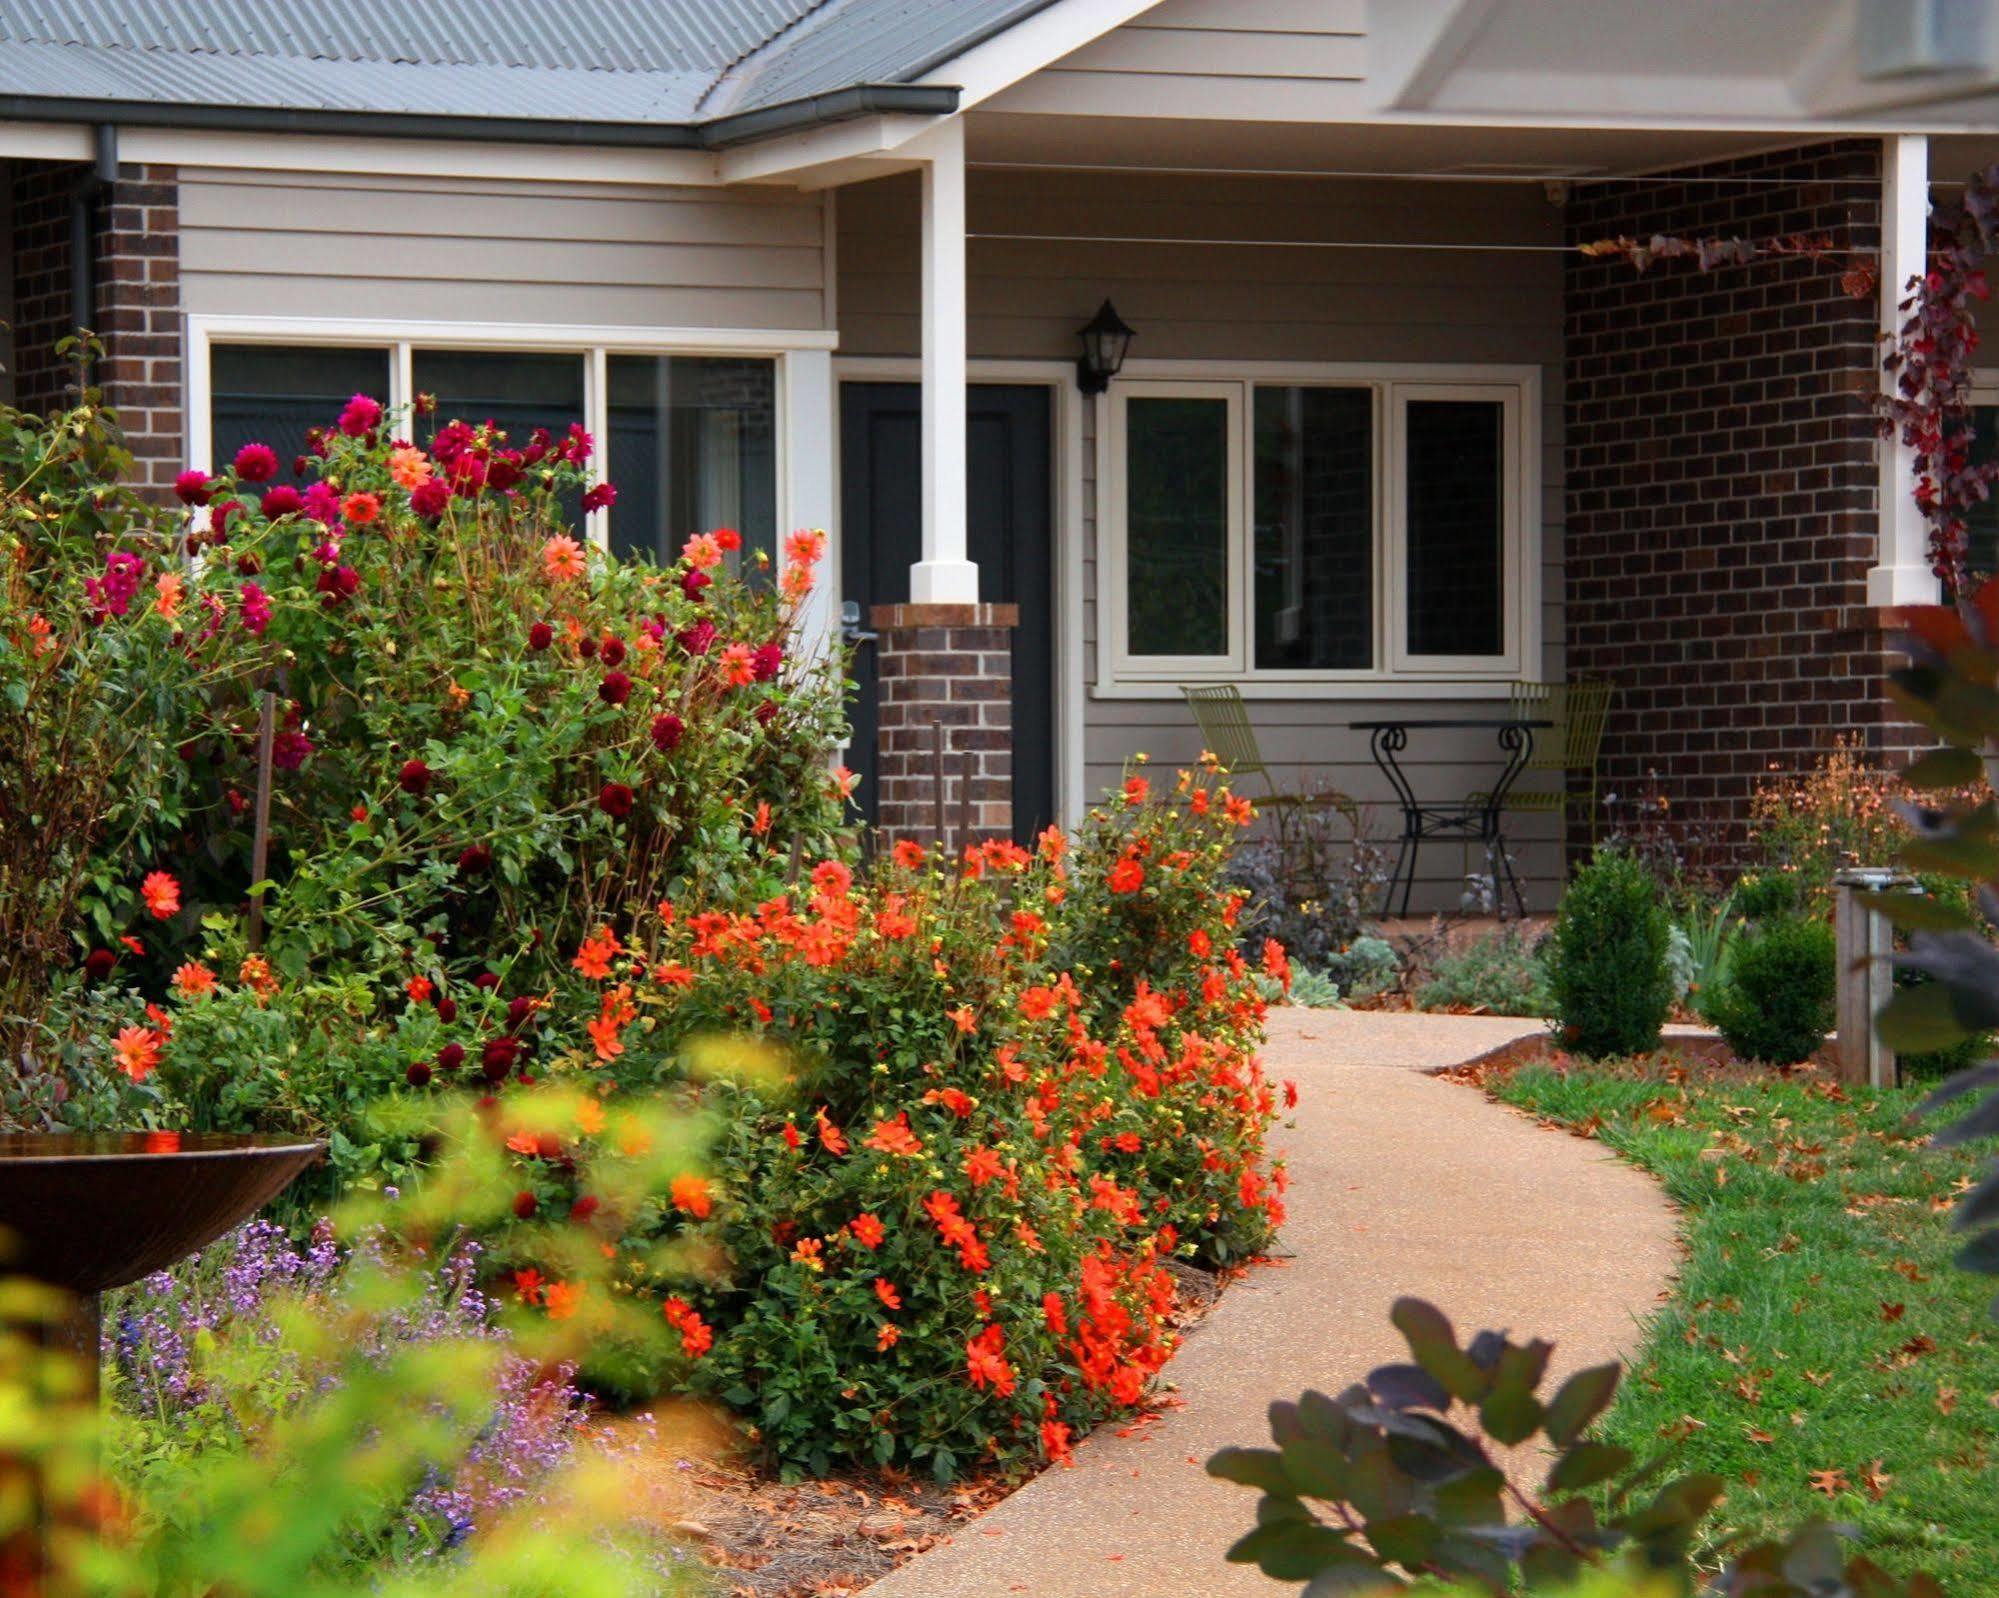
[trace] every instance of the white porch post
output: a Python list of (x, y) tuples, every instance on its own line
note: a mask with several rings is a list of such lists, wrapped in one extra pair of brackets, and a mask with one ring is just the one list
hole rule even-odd
[[(1868, 604), (1878, 607), (1936, 603), (1941, 593), (1929, 559), (1927, 525), (1914, 500), (1915, 472), (1913, 450), (1893, 436), (1881, 440), (1879, 480), (1879, 538), (1876, 564), (1868, 574)], [(1884, 334), (1894, 338), (1903, 317), (1898, 308), (1910, 279), (1926, 271), (1927, 224), (1929, 205), (1928, 139), (1923, 135), (1892, 135), (1882, 140), (1881, 266), (1879, 289), (1881, 324)], [(1883, 384), (1892, 389), (1894, 379), (1884, 372)]]
[(911, 600), (915, 603), (969, 604), (978, 602), (978, 574), (967, 550), (967, 465), (965, 172), (962, 122), (952, 119), (926, 134), (921, 142), (925, 163), (922, 169), (922, 560), (911, 569)]

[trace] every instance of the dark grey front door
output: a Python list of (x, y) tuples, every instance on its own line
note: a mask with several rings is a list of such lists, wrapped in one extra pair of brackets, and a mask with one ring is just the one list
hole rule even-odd
[[(1013, 809), (1015, 838), (1025, 842), (1054, 819), (1053, 740), (1052, 393), (1043, 385), (980, 384), (968, 391), (969, 557), (978, 565), (981, 601), (1018, 604), (1021, 618), (1013, 638)], [(848, 381), (841, 388), (842, 598), (868, 606), (908, 601), (909, 567), (921, 558), (921, 462), (920, 391), (916, 384)], [(854, 738), (846, 762), (861, 778), (858, 795), (866, 819), (875, 816), (876, 663), (872, 646), (863, 646), (855, 662)]]

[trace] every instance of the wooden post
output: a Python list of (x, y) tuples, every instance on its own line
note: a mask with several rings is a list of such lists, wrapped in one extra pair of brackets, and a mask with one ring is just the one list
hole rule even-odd
[(961, 855), (974, 843), (974, 806), (972, 792), (974, 778), (979, 762), (976, 753), (966, 751), (962, 757), (959, 785), (959, 824), (956, 854)]
[(1852, 868), (1834, 875), (1837, 965), (1837, 1056), (1840, 1081), (1882, 1088), (1896, 1085), (1898, 1065), (1893, 1051), (1877, 1037), (1876, 1018), (1893, 993), (1893, 929), (1886, 914), (1858, 902), (1861, 894), (1918, 891), (1914, 877), (1887, 868)]
[(948, 853), (945, 753), (945, 737), (941, 720), (933, 716), (930, 722), (933, 774), (934, 827), (937, 848)]
[(260, 712), (252, 867), (253, 890), (251, 897), (247, 947), (252, 954), (261, 951), (264, 929), (264, 894), (254, 886), (264, 882), (267, 874), (270, 813), (273, 778), (273, 760), (276, 696), (270, 689), (260, 695)]

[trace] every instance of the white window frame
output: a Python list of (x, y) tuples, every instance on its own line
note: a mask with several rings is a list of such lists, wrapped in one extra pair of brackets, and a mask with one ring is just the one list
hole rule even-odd
[[(1395, 684), (1432, 694), (1463, 687), (1475, 694), (1503, 691), (1503, 685), (1538, 673), (1541, 651), (1540, 367), (1520, 365), (1161, 361), (1130, 360), (1102, 401), (1098, 470), (1097, 612), (1101, 620), (1094, 698), (1172, 697), (1180, 683), (1235, 682), (1251, 697), (1368, 698)], [(1375, 421), (1372, 667), (1328, 670), (1256, 668), (1254, 660), (1254, 390), (1264, 385), (1371, 389)], [(1177, 393), (1211, 397), (1232, 391), (1232, 458), (1240, 463), (1231, 526), (1230, 650), (1224, 657), (1133, 656), (1128, 649), (1125, 395)], [(1503, 405), (1507, 491), (1503, 497), (1502, 610), (1504, 649), (1496, 656), (1415, 656), (1406, 647), (1406, 498), (1403, 487), (1404, 409), (1410, 399), (1487, 399)]]
[[(1109, 614), (1122, 674), (1138, 677), (1183, 676), (1241, 672), (1246, 658), (1247, 638), (1241, 604), (1235, 602), (1245, 581), (1246, 541), (1244, 531), (1246, 474), (1244, 416), (1247, 391), (1243, 383), (1163, 379), (1126, 381), (1114, 385), (1110, 397), (1111, 452), (1117, 468), (1108, 489), (1115, 537)], [(1129, 628), (1126, 447), (1127, 403), (1134, 398), (1222, 400), (1227, 407), (1226, 526), (1226, 646), (1221, 656), (1132, 656), (1126, 648)]]
[[(343, 318), (303, 318), (196, 314), (187, 317), (185, 426), (188, 463), (212, 470), (212, 352), (214, 345), (331, 346), (384, 349), (389, 353), (390, 408), (413, 401), (412, 362), (415, 348), (574, 354), (584, 363), (584, 424), (596, 440), (595, 477), (616, 482), (609, 421), (608, 359), (614, 355), (770, 358), (775, 364), (776, 563), (783, 568), (785, 534), (798, 526), (835, 527), (832, 468), (833, 426), (831, 354), (839, 339), (835, 331), (642, 327)], [(836, 544), (821, 563), (820, 579), (801, 616), (802, 631), (816, 649), (833, 636), (830, 575), (839, 569)], [(586, 536), (601, 548), (608, 543), (608, 514), (600, 511), (586, 517)]]

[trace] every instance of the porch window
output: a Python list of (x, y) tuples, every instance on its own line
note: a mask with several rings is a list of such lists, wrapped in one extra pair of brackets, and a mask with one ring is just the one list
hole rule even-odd
[(1110, 389), (1105, 601), (1112, 682), (1231, 680), (1304, 683), (1413, 677), (1505, 679), (1519, 674), (1528, 653), (1527, 480), (1522, 432), (1528, 377), (1443, 383), (1364, 374), (1203, 382), (1131, 377)]
[[(616, 507), (593, 517), (592, 532), (623, 554), (643, 551), (668, 560), (690, 534), (726, 524), (743, 534), (744, 552), (765, 551), (776, 568), (779, 521), (777, 357), (630, 353), (602, 347), (505, 348), (503, 338), (474, 348), (386, 338), (381, 346), (219, 341), (208, 346), (208, 463), (225, 466), (246, 441), (270, 443), (288, 471), (293, 458), (304, 453), (307, 428), (327, 425), (357, 391), (403, 404), (419, 393), (436, 396), (436, 411), (409, 422), (418, 442), (427, 444), (445, 420), (494, 421), (519, 446), (539, 427), (559, 436), (574, 422), (598, 437), (594, 473), (617, 484)], [(571, 520), (582, 520), (577, 496), (568, 496)]]

